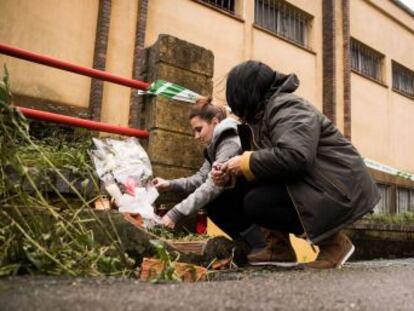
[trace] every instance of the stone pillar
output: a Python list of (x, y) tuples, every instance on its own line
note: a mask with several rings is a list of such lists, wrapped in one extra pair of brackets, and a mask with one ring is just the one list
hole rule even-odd
[[(202, 150), (194, 139), (189, 122), (188, 115), (191, 105), (190, 103), (181, 102), (170, 100), (160, 97), (146, 97), (141, 113), (143, 117), (141, 121), (142, 127), (150, 131), (150, 137), (145, 146), (153, 165), (154, 175), (169, 179), (191, 175), (198, 170), (203, 161)], [(152, 46), (146, 49), (146, 55), (145, 60), (142, 64), (143, 71), (142, 75), (146, 77), (146, 81), (152, 82), (159, 79), (178, 84), (190, 89), (202, 95), (212, 95), (212, 82), (214, 59), (213, 53), (209, 50), (168, 35), (160, 35), (156, 43)]]
[(336, 27), (335, 4), (335, 0), (324, 0), (322, 4), (323, 42), (323, 113), (336, 125), (336, 90), (337, 86), (336, 71), (336, 36), (335, 31)]
[(350, 0), (342, 0), (343, 22), (343, 64), (344, 62), (343, 69), (344, 97), (344, 134), (347, 139), (351, 140), (352, 133), (351, 128), (351, 56), (350, 47), (351, 43), (350, 36)]
[(349, 0), (326, 0), (322, 2), (323, 16), (322, 23), (323, 21), (323, 113), (334, 122), (340, 131), (349, 139), (351, 138), (351, 115), (350, 76), (351, 72), (350, 47)]
[[(108, 37), (110, 24), (111, 10), (112, 0), (100, 0), (96, 33), (93, 67), (94, 69), (105, 70), (106, 65), (106, 61), (108, 42)], [(104, 81), (97, 79), (91, 79), (91, 87), (89, 103), (90, 114), (92, 120), (99, 121), (101, 120), (101, 114), (103, 93)]]
[[(135, 41), (134, 53), (133, 74), (133, 79), (139, 80), (146, 81), (146, 77), (141, 74), (147, 69), (142, 70), (142, 59), (145, 55), (144, 49), (147, 20), (148, 4), (148, 0), (139, 0), (138, 5), (138, 13), (136, 26)], [(130, 101), (129, 118), (129, 126), (131, 127), (140, 128), (139, 115), (143, 102), (141, 97), (137, 95), (136, 89), (131, 89)]]

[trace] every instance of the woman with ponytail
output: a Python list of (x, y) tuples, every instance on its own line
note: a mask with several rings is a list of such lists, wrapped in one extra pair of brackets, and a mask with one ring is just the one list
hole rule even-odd
[(265, 241), (259, 228), (246, 219), (242, 211), (242, 197), (246, 190), (243, 181), (234, 179), (233, 186), (227, 187), (231, 182), (230, 177), (223, 179), (223, 186), (218, 186), (214, 184), (210, 176), (213, 165), (217, 167), (242, 151), (237, 129), (239, 122), (230, 118), (226, 118), (226, 111), (221, 107), (212, 104), (210, 99), (201, 98), (197, 101), (191, 109), (189, 116), (190, 123), (196, 140), (204, 146), (204, 162), (197, 173), (189, 177), (170, 180), (166, 180), (158, 177), (152, 182), (159, 191), (169, 191), (180, 192), (188, 195), (186, 199), (174, 206), (162, 219), (164, 225), (169, 228), (174, 228), (182, 218), (194, 213), (202, 208), (206, 209), (209, 217), (214, 223), (233, 239), (244, 238), (251, 248), (253, 252), (265, 246)]

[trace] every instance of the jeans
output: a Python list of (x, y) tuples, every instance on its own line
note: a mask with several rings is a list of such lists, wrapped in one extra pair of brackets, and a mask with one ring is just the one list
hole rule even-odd
[(222, 230), (233, 239), (237, 239), (240, 238), (240, 232), (244, 231), (254, 223), (247, 218), (243, 211), (243, 198), (247, 191), (247, 183), (238, 179), (235, 188), (224, 190), (217, 198), (206, 205), (207, 214), (212, 221)]
[(243, 204), (244, 214), (254, 223), (268, 229), (297, 234), (303, 234), (303, 229), (299, 217), (287, 191), (285, 184), (279, 183), (271, 183), (269, 184), (257, 184), (252, 186), (244, 196)]

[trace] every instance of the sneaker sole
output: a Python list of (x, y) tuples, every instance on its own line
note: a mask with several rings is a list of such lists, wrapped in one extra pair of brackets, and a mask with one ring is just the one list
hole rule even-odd
[(294, 267), (298, 265), (298, 263), (286, 262), (278, 262), (270, 261), (268, 262), (249, 262), (250, 265), (255, 266), (271, 266), (288, 267)]
[(355, 247), (352, 243), (351, 245), (351, 248), (347, 254), (346, 254), (342, 260), (336, 267), (338, 268), (342, 267), (345, 263), (351, 256), (354, 252), (355, 251)]

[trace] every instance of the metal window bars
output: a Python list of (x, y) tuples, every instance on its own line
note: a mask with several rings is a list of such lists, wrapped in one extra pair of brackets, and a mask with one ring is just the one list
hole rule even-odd
[(403, 66), (393, 61), (392, 64), (392, 74), (393, 80), (392, 84), (394, 89), (399, 91), (410, 96), (414, 96), (414, 72)]
[(383, 56), (379, 53), (357, 41), (352, 39), (351, 42), (351, 67), (355, 70), (378, 81), (382, 82), (382, 71), (381, 65)]
[(406, 212), (414, 212), (414, 189), (405, 188), (397, 187), (397, 214), (400, 214)]
[(235, 14), (235, 0), (200, 0), (200, 1), (208, 4), (218, 8), (227, 12), (233, 15)]
[(311, 16), (310, 16), (282, 0), (255, 0), (255, 24), (256, 24), (272, 32), (282, 36), (301, 45), (306, 46), (308, 45), (307, 36), (310, 26)]
[(377, 204), (373, 210), (374, 214), (390, 214), (391, 206), (391, 187), (388, 185), (381, 184), (377, 184), (381, 199), (380, 200)]

